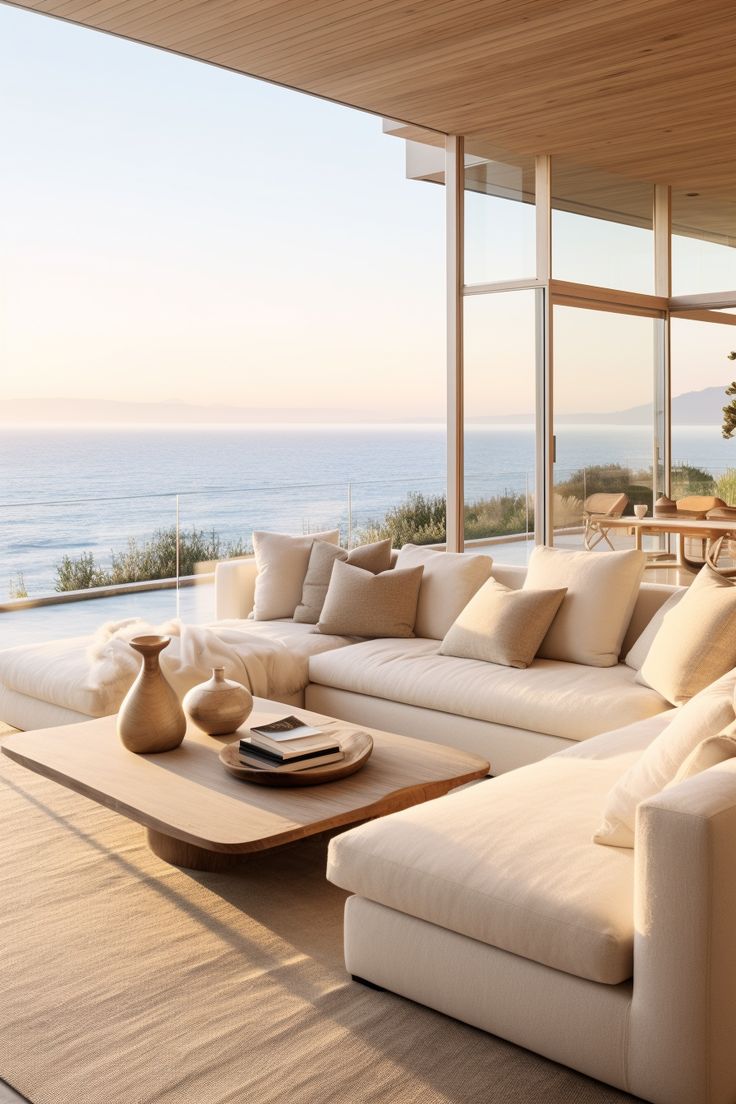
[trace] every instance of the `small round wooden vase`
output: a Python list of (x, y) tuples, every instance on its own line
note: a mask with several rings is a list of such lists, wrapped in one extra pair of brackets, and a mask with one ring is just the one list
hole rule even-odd
[(224, 675), (225, 667), (213, 667), (211, 679), (190, 689), (183, 699), (184, 710), (194, 723), (206, 733), (213, 736), (232, 734), (247, 718), (253, 709), (253, 699), (249, 690), (240, 683), (226, 679)]
[(120, 707), (117, 724), (117, 732), (123, 744), (128, 750), (138, 753), (157, 753), (175, 749), (182, 743), (186, 730), (186, 719), (177, 695), (164, 677), (159, 664), (159, 655), (172, 639), (167, 636), (139, 636), (129, 641), (131, 647), (143, 657), (143, 662), (139, 673)]

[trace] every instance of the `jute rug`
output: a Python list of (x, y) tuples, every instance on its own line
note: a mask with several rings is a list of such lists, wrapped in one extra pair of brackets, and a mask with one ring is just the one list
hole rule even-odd
[(253, 858), (238, 874), (189, 874), (168, 866), (147, 851), (138, 826), (0, 757), (0, 946), (0, 1076), (36, 1104), (474, 1104), (630, 1104), (634, 1099), (394, 995), (370, 991), (347, 978), (342, 962), (341, 922), (344, 894), (324, 880), (326, 840), (321, 837)]

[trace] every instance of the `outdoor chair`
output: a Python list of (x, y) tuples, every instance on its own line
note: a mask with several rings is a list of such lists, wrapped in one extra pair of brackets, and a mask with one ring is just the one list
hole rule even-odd
[(609, 528), (606, 524), (606, 520), (620, 518), (629, 502), (628, 496), (624, 493), (607, 493), (599, 492), (588, 496), (585, 501), (583, 513), (584, 525), (584, 542), (586, 549), (592, 551), (602, 540), (613, 550), (613, 545), (609, 537)]

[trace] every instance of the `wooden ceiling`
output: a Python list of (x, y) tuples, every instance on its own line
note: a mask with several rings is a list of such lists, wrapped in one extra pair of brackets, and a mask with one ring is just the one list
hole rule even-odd
[(16, 6), (36, 10), (330, 98), (386, 116), (449, 133), (465, 134), (475, 149), (487, 144), (520, 154), (551, 153), (639, 180), (668, 182), (683, 190), (736, 198), (736, 142), (732, 141), (736, 108), (736, 10), (729, 0), (480, 0), (17, 0)]

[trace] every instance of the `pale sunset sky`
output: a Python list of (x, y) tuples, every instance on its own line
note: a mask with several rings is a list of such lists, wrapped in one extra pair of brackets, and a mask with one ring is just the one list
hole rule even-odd
[[(403, 142), (384, 135), (377, 118), (198, 63), (0, 4), (0, 352), (3, 399), (56, 397), (308, 409), (314, 417), (346, 410), (364, 419), (443, 418), (445, 405), (444, 188), (405, 179)], [(651, 321), (559, 308), (556, 396), (560, 412), (615, 410), (651, 401), (653, 340)], [(533, 408), (533, 297), (523, 292), (471, 300), (468, 307), (467, 415), (526, 413)], [(555, 212), (555, 261), (566, 278), (602, 283), (598, 268), (627, 235), (627, 264), (648, 274), (650, 247), (646, 232)], [(682, 323), (673, 349), (674, 393), (726, 384), (733, 372), (725, 355), (736, 342), (734, 328)], [(489, 248), (502, 256), (518, 242), (532, 209), (475, 196), (488, 207)], [(730, 280), (734, 251), (681, 240), (675, 258), (680, 269), (713, 268), (719, 281)]]

